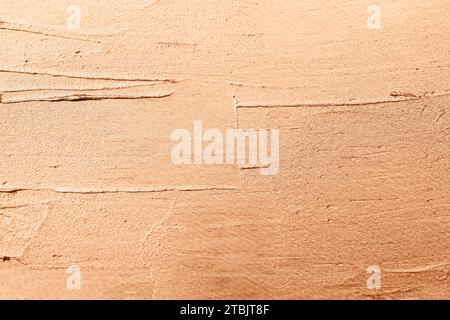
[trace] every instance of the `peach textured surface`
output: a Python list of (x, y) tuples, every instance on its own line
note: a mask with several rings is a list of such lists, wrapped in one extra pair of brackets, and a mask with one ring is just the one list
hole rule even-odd
[[(446, 0), (311, 0), (291, 1), (269, 0), (78, 0), (0, 1), (0, 146), (0, 298), (127, 298), (150, 299), (194, 298), (268, 299), (331, 298), (367, 299), (450, 298), (450, 2)], [(210, 128), (276, 128), (280, 130), (280, 165), (278, 175), (260, 175), (259, 168), (233, 165), (176, 165), (171, 159), (171, 133), (177, 128), (191, 128), (197, 119)], [(367, 289), (368, 266), (375, 264), (381, 268), (381, 290)], [(381, 30), (371, 30), (366, 26), (371, 3), (381, 7)], [(81, 289), (69, 290), (66, 285), (68, 266), (80, 266)], [(70, 5), (80, 6), (80, 28), (69, 28)]]

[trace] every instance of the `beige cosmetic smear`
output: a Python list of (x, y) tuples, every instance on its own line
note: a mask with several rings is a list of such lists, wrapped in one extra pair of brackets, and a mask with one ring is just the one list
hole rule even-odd
[[(63, 299), (81, 298), (194, 299), (359, 299), (450, 298), (450, 89), (449, 2), (445, 0), (325, 1), (168, 0), (146, 1), (5, 1), (0, 2), (0, 146), (0, 298)], [(173, 162), (173, 130), (184, 129), (193, 133), (196, 121), (201, 121), (204, 129), (279, 130), (279, 170), (273, 175), (261, 175), (261, 164), (182, 164)], [(70, 285), (74, 270), (80, 271), (80, 287)], [(381, 285), (370, 279), (381, 277)]]

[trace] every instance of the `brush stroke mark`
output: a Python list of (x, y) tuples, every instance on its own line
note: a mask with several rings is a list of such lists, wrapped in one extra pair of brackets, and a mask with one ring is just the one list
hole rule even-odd
[(450, 91), (446, 91), (441, 93), (427, 93), (418, 95), (412, 94), (405, 94), (391, 96), (400, 99), (382, 99), (362, 101), (357, 100), (349, 102), (310, 102), (291, 104), (272, 104), (268, 103), (254, 104), (237, 104), (236, 108), (289, 108), (312, 107), (328, 107), (351, 106), (360, 106), (375, 105), (389, 103), (395, 103), (408, 101), (421, 100), (426, 98), (435, 97), (440, 97), (450, 95)]
[(116, 95), (110, 94), (111, 95), (93, 94), (78, 94), (57, 96), (38, 98), (23, 99), (11, 100), (5, 100), (2, 95), (1, 104), (10, 104), (19, 103), (40, 101), (49, 102), (72, 101), (77, 101), (100, 100), (123, 99), (150, 99), (163, 98), (171, 96), (174, 92), (173, 90), (172, 92), (160, 94), (135, 95), (129, 94)]
[(90, 38), (76, 37), (72, 37), (67, 35), (63, 33), (52, 33), (44, 31), (37, 30), (31, 26), (22, 25), (22, 24), (13, 23), (2, 21), (0, 21), (0, 30), (6, 30), (16, 32), (21, 32), (34, 34), (63, 39), (88, 42), (94, 43), (101, 44), (101, 41), (89, 39)]
[(9, 73), (20, 74), (33, 75), (50, 76), (58, 78), (80, 79), (89, 80), (93, 80), (116, 81), (127, 81), (134, 82), (132, 81), (141, 82), (160, 82), (177, 83), (183, 80), (181, 80), (168, 78), (162, 79), (141, 78), (137, 78), (129, 77), (131, 78), (113, 77), (106, 77), (84, 76), (80, 76), (65, 74), (59, 74), (42, 72), (28, 71), (11, 70), (5, 69), (0, 69), (0, 72)]
[(109, 193), (113, 194), (118, 193), (151, 193), (164, 192), (183, 191), (187, 192), (206, 191), (213, 191), (236, 190), (240, 190), (239, 186), (226, 185), (224, 186), (190, 186), (168, 187), (160, 187), (162, 188), (153, 187), (138, 189), (113, 189), (105, 190), (107, 189), (94, 190), (72, 189), (34, 188), (16, 188), (0, 189), (0, 193), (14, 193), (26, 191), (44, 191), (67, 194), (102, 194)]

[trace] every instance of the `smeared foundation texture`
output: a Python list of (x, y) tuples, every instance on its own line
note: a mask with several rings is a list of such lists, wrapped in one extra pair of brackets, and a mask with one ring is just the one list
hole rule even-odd
[[(300, 1), (190, 0), (128, 1), (5, 0), (0, 2), (0, 146), (0, 298), (55, 299), (214, 299), (361, 299), (450, 298), (450, 43), (450, 3), (446, 0), (387, 0), (376, 2), (361, 0), (306, 0)], [(280, 129), (280, 163), (277, 175), (261, 176), (258, 166), (196, 164), (182, 166), (171, 161), (172, 130), (191, 127), (199, 119), (207, 128)], [(381, 28), (373, 30), (367, 27), (368, 7), (375, 4), (380, 8)], [(67, 287), (67, 268), (76, 264), (81, 272), (80, 289)], [(369, 288), (367, 268), (375, 264), (381, 269), (381, 288)], [(70, 24), (72, 4), (79, 7), (78, 25)]]

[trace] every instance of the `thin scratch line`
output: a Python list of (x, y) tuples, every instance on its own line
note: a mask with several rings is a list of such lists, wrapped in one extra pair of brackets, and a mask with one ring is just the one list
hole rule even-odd
[(434, 97), (440, 97), (450, 95), (450, 92), (442, 92), (444, 93), (432, 94), (425, 94), (412, 97), (406, 97), (402, 99), (391, 99), (368, 101), (341, 102), (312, 102), (292, 104), (237, 104), (236, 108), (288, 108), (311, 107), (328, 107), (351, 106), (359, 106), (374, 105), (390, 103), (398, 103), (407, 101), (420, 100), (427, 98)]

